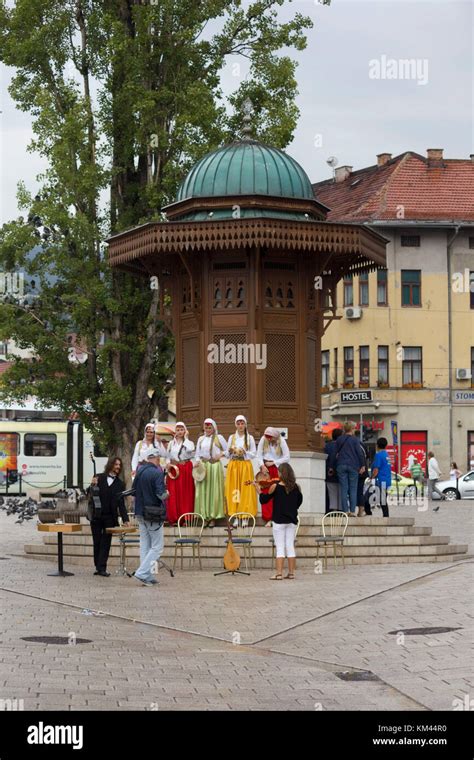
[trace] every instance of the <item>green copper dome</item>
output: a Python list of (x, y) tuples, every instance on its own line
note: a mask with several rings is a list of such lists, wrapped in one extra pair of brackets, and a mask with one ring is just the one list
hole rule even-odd
[(218, 197), (245, 195), (260, 195), (289, 198), (315, 200), (309, 177), (296, 161), (279, 149), (249, 139), (245, 139), (223, 147), (203, 157), (192, 169), (180, 187), (176, 200), (178, 202), (191, 198)]

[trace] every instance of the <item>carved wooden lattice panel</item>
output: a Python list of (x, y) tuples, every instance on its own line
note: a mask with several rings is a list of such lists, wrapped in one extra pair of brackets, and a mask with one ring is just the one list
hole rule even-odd
[(307, 376), (308, 398), (308, 404), (314, 406), (316, 403), (316, 364), (315, 341), (307, 337)]
[(213, 361), (213, 377), (214, 403), (231, 403), (247, 401), (247, 364), (252, 357), (251, 353), (252, 345), (246, 343), (246, 333), (214, 334), (213, 342), (218, 348), (219, 354), (217, 362)]
[(288, 334), (275, 334), (267, 333), (265, 339), (267, 346), (267, 367), (265, 373), (265, 396), (267, 402), (296, 402), (296, 336)]
[(199, 337), (190, 337), (182, 339), (182, 406), (191, 406), (199, 404)]
[(241, 275), (238, 276), (231, 275), (227, 276), (218, 276), (213, 279), (213, 310), (222, 309), (222, 310), (247, 308), (247, 278)]

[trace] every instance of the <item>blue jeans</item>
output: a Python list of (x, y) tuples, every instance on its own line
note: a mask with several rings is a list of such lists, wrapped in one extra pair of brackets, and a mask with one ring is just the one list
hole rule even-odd
[(343, 464), (337, 466), (337, 474), (340, 487), (341, 499), (341, 510), (347, 513), (348, 509), (347, 504), (349, 499), (350, 508), (350, 512), (354, 513), (357, 505), (357, 491), (359, 474), (357, 470), (348, 465)]
[(162, 554), (164, 543), (164, 537), (163, 524), (154, 523), (144, 520), (142, 516), (137, 516), (137, 520), (139, 524), (140, 540), (140, 567), (135, 571), (135, 575), (138, 579), (148, 581), (154, 579), (153, 574), (153, 563), (157, 562)]

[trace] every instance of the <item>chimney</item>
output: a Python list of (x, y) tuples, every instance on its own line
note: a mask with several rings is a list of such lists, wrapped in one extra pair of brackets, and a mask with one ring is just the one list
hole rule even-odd
[(378, 167), (379, 167), (383, 166), (391, 160), (392, 156), (392, 154), (388, 153), (382, 153), (377, 155), (377, 163)]
[(428, 165), (430, 167), (444, 167), (443, 158), (443, 149), (427, 149), (427, 153)]
[(350, 176), (352, 172), (353, 166), (345, 166), (337, 167), (335, 170), (335, 182), (337, 183), (342, 182)]

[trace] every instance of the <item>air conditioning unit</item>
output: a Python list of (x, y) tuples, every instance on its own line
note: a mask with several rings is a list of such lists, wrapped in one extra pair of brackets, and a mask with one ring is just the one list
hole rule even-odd
[(472, 374), (470, 370), (467, 368), (457, 368), (456, 371), (456, 379), (459, 380), (469, 380), (472, 378)]
[(344, 314), (347, 319), (359, 319), (362, 315), (362, 311), (361, 307), (354, 306), (352, 307), (346, 307), (344, 311)]

